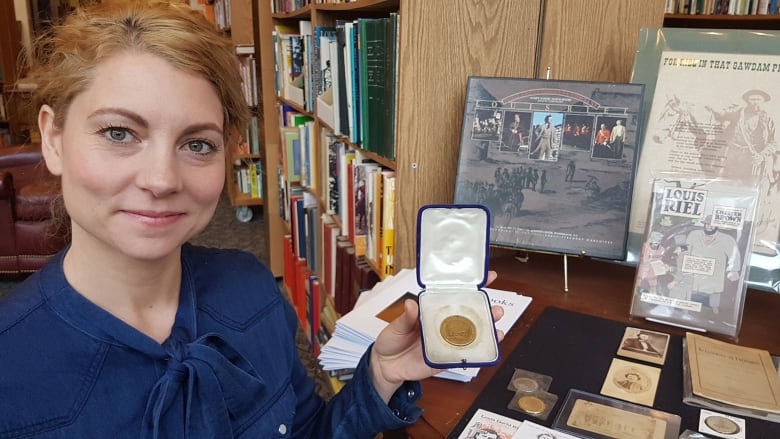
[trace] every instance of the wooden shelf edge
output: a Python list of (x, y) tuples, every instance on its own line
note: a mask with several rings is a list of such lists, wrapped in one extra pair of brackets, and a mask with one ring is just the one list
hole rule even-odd
[(251, 197), (251, 196), (239, 192), (229, 197), (230, 199), (231, 206), (260, 206), (264, 204), (264, 199), (262, 198)]
[(271, 14), (272, 18), (284, 20), (291, 19), (300, 19), (310, 17), (314, 10), (325, 11), (354, 11), (358, 12), (365, 11), (381, 11), (398, 10), (399, 6), (399, 0), (359, 0), (347, 3), (338, 3), (334, 4), (326, 3), (313, 3), (287, 13), (281, 13)]

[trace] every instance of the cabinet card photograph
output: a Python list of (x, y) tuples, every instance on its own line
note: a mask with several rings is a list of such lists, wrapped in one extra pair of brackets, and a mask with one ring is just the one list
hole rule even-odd
[(491, 216), (490, 244), (511, 248), (537, 250), (623, 261), (626, 254), (626, 239), (642, 118), (640, 114), (644, 93), (643, 84), (602, 83), (596, 82), (483, 77), (471, 77), (468, 82), (455, 191), (455, 204), (480, 204), (489, 208)]
[(668, 348), (670, 338), (669, 334), (643, 329), (631, 327), (627, 327), (617, 351), (618, 355), (662, 365), (664, 364)]
[(652, 406), (654, 401), (661, 370), (660, 368), (614, 358), (607, 373), (606, 377), (601, 390), (601, 394), (648, 406)]

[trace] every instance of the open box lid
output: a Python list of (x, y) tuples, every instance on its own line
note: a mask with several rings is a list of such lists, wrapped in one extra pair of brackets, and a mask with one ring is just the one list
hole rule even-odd
[(417, 236), (417, 281), (420, 286), (427, 289), (438, 287), (444, 288), (451, 287), (474, 289), (482, 288), (487, 280), (487, 259), (489, 255), (489, 242), (490, 216), (488, 209), (481, 205), (428, 205), (421, 207), (418, 213)]

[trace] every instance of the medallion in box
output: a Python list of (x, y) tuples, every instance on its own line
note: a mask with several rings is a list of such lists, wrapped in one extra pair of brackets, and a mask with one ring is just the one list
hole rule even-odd
[(480, 205), (428, 205), (422, 207), (418, 214), (417, 257), (417, 283), (423, 288), (418, 297), (424, 359), (427, 364), (435, 368), (478, 367), (493, 365), (500, 359), (497, 336), (493, 322), (489, 297), (483, 288), (487, 280), (487, 259), (489, 255), (489, 237), (490, 217), (488, 209)]

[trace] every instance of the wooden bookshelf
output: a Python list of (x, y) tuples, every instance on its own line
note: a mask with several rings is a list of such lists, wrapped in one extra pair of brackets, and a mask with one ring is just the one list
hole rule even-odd
[[(311, 20), (313, 26), (330, 25), (338, 19), (349, 19), (398, 12), (400, 17), (399, 40), (398, 104), (396, 116), (396, 156), (394, 161), (397, 189), (395, 216), (395, 270), (413, 267), (415, 262), (416, 215), (421, 205), (453, 201), (462, 114), (468, 76), (544, 77), (549, 65), (552, 79), (629, 81), (640, 27), (661, 27), (665, 1), (551, 0), (545, 2), (543, 11), (538, 2), (519, 2), (511, 0), (456, 2), (445, 0), (360, 0), (341, 4), (312, 4), (288, 14), (272, 14), (269, 5), (260, 5), (256, 21), (260, 28), (259, 43), (263, 101), (262, 112), (274, 115), (279, 104), (275, 91), (272, 30), (276, 24), (296, 25), (299, 20)], [(271, 173), (280, 161), (278, 123), (272, 116), (264, 119), (267, 180), (267, 215), (269, 226), (271, 270), (279, 277), (282, 272), (282, 244), (279, 238), (285, 229), (278, 214), (278, 189)]]
[[(236, 173), (241, 166), (252, 166), (255, 162), (263, 163), (262, 147), (260, 153), (226, 151), (226, 177), (225, 188), (231, 205), (236, 208), (236, 216), (239, 221), (246, 222), (250, 221), (253, 216), (252, 206), (262, 206), (265, 199), (261, 196), (255, 197), (242, 191), (238, 184)], [(222, 7), (230, 7), (230, 11), (225, 11), (227, 23), (219, 25), (225, 27), (224, 33), (229, 36), (235, 46), (254, 46), (255, 64), (258, 58), (258, 52), (254, 37), (256, 30), (253, 18), (256, 8), (251, 0), (232, 0), (228, 1), (220, 0)], [(258, 126), (262, 125), (261, 119), (262, 115), (258, 113), (257, 107), (247, 102), (254, 117), (258, 117)], [(251, 133), (241, 133), (247, 143), (252, 143)], [(264, 184), (258, 184), (258, 193), (264, 193)], [(259, 74), (256, 70), (254, 84), (259, 84)], [(239, 55), (244, 64), (248, 55)], [(257, 137), (261, 137), (261, 133), (258, 129)], [(266, 167), (262, 166), (262, 170), (264, 173)], [(251, 81), (251, 76), (246, 78)], [(260, 139), (255, 140), (260, 144)]]
[(714, 29), (744, 29), (767, 30), (780, 30), (780, 15), (738, 15), (716, 14), (665, 14), (663, 23), (664, 27), (689, 28)]

